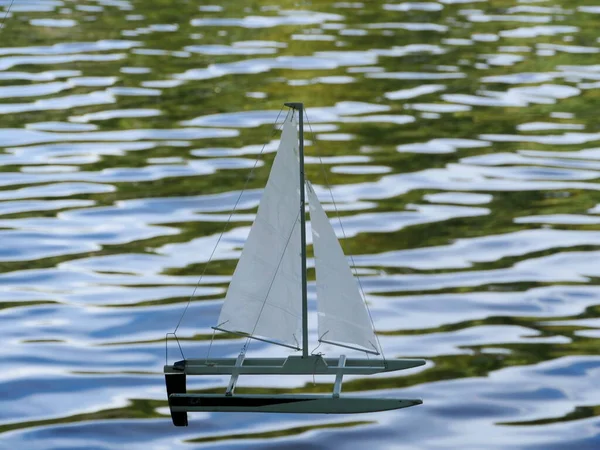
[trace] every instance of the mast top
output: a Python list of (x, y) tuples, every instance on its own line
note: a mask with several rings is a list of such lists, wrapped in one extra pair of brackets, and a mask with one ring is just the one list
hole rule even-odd
[(299, 102), (285, 102), (284, 105), (293, 109), (299, 110), (303, 109), (303, 103)]

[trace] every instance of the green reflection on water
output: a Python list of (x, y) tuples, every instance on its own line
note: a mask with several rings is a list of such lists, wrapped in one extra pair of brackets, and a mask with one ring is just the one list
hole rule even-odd
[(126, 419), (148, 419), (165, 418), (165, 415), (157, 413), (157, 408), (166, 406), (167, 402), (153, 400), (139, 399), (129, 399), (129, 403), (126, 407), (106, 409), (94, 412), (79, 414), (67, 417), (61, 417), (25, 422), (0, 425), (0, 433), (32, 427), (37, 427), (85, 421), (92, 421)]
[(517, 426), (530, 425), (544, 425), (563, 422), (585, 419), (592, 417), (600, 416), (600, 406), (577, 406), (574, 410), (567, 413), (562, 416), (528, 421), (499, 423), (499, 425), (513, 425)]
[(307, 432), (325, 429), (348, 428), (360, 427), (362, 425), (368, 425), (375, 422), (369, 421), (353, 421), (351, 422), (333, 423), (318, 425), (312, 425), (275, 430), (263, 432), (236, 434), (231, 434), (219, 436), (211, 436), (192, 439), (187, 440), (186, 442), (201, 443), (212, 442), (224, 440), (240, 440), (263, 439), (272, 439), (280, 437), (299, 435)]

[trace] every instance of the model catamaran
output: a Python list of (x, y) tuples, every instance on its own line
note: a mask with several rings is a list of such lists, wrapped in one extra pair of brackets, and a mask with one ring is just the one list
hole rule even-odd
[[(376, 355), (381, 353), (367, 308), (333, 229), (311, 185), (304, 177), (303, 103), (285, 103), (292, 110), (283, 124), (281, 141), (252, 226), (228, 289), (215, 330), (236, 334), (301, 351), (301, 355), (278, 358), (246, 358), (245, 349), (235, 358), (186, 359), (164, 367), (169, 404), (173, 423), (177, 426), (187, 426), (187, 411), (305, 413), (359, 413), (398, 409), (420, 404), (422, 400), (340, 396), (343, 374), (370, 374), (395, 371), (424, 365), (426, 361), (413, 359), (393, 360), (363, 359), (325, 358), (321, 355), (309, 354), (306, 260), (305, 185), (308, 198), (315, 260), (319, 342)], [(240, 374), (265, 375), (336, 375), (332, 395), (240, 395), (233, 393)], [(186, 375), (220, 375), (232, 375), (224, 394), (194, 394), (186, 392)]]

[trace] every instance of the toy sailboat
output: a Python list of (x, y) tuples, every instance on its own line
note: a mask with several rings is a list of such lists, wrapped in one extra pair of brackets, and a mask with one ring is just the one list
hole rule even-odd
[[(422, 404), (420, 399), (371, 398), (340, 395), (343, 374), (364, 375), (401, 370), (423, 365), (426, 361), (413, 359), (393, 360), (363, 359), (325, 358), (321, 355), (309, 354), (306, 264), (305, 185), (308, 198), (315, 260), (319, 342), (378, 355), (380, 349), (367, 308), (333, 229), (311, 185), (304, 177), (303, 103), (284, 103), (292, 110), (283, 124), (281, 141), (252, 226), (228, 289), (215, 330), (231, 333), (294, 349), (303, 353), (280, 358), (246, 358), (244, 350), (235, 358), (186, 359), (164, 367), (169, 405), (174, 426), (188, 426), (187, 412), (204, 411), (234, 412), (317, 413), (360, 413), (397, 409)], [(335, 375), (333, 393), (328, 395), (240, 395), (233, 393), (240, 374), (265, 375)], [(186, 392), (186, 377), (193, 375), (232, 375), (224, 394), (194, 394)], [(294, 120), (296, 111), (299, 124)]]

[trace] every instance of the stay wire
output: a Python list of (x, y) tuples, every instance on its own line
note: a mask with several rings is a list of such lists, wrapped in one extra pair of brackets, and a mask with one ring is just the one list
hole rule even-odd
[[(209, 258), (191, 295), (172, 334), (175, 334), (180, 326), (184, 317), (207, 270), (210, 264), (218, 246), (244, 193), (255, 170), (267, 144), (267, 142), (265, 142), (251, 170), (239, 195), (223, 228), (211, 253)], [(275, 126), (271, 137), (274, 136), (277, 130), (277, 123), (280, 117), (284, 107), (282, 107), (279, 112), (275, 121)]]
[(0, 22), (0, 33), (2, 33), (5, 27), (5, 24), (6, 20), (10, 14), (10, 11), (13, 5), (15, 0), (11, 0), (11, 1), (7, 8), (4, 16)]
[[(318, 147), (317, 141), (315, 138), (315, 134), (312, 129), (306, 110), (304, 110), (305, 115), (308, 126), (315, 145), (315, 151), (317, 155), (327, 188), (329, 191), (336, 214), (344, 239), (347, 239), (345, 231), (330, 184), (327, 175)], [(370, 321), (374, 331), (375, 337), (381, 353), (384, 365), (387, 367), (387, 363), (383, 349), (381, 345), (379, 337), (376, 331), (374, 322), (364, 291), (361, 280), (358, 273), (352, 253), (349, 255), (354, 269), (354, 274), (358, 282), (363, 301), (366, 307)]]

